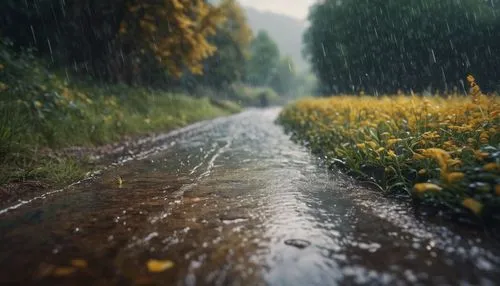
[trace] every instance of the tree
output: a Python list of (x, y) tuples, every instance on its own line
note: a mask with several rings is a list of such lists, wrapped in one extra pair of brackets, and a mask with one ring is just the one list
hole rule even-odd
[(0, 2), (0, 30), (20, 47), (25, 46), (34, 46), (56, 64), (73, 67), (103, 78), (119, 80), (123, 80), (129, 83), (146, 81), (158, 75), (165, 76), (164, 70), (171, 77), (177, 78), (186, 71), (196, 74), (203, 73), (203, 62), (216, 51), (216, 47), (207, 40), (214, 35), (217, 28), (224, 19), (222, 11), (203, 0), (69, 0), (62, 1), (40, 0), (29, 0), (23, 1), (8, 0)]
[(181, 76), (185, 69), (195, 74), (203, 74), (203, 61), (212, 55), (216, 51), (216, 47), (208, 42), (208, 37), (216, 34), (216, 28), (224, 19), (220, 9), (215, 8), (202, 0), (170, 0), (166, 1), (152, 0), (136, 0), (127, 5), (128, 12), (120, 24), (120, 36), (119, 41), (122, 48), (126, 48), (128, 55), (140, 60), (140, 54), (152, 53), (157, 60), (166, 68), (168, 72), (177, 77)]
[(94, 69), (92, 64), (104, 61), (110, 45), (118, 33), (120, 22), (125, 12), (125, 0), (106, 0), (102, 1), (84, 0), (68, 0), (59, 2), (50, 0), (29, 0), (23, 1), (7, 0), (0, 2), (0, 29), (2, 37), (6, 37), (13, 41), (17, 48), (26, 47), (35, 47), (40, 54), (45, 55), (55, 64), (70, 65), (77, 69), (81, 67), (87, 71)]
[(204, 62), (204, 75), (197, 80), (204, 85), (218, 89), (222, 89), (226, 88), (233, 83), (242, 80), (245, 74), (245, 69), (249, 54), (249, 48), (252, 37), (252, 32), (247, 23), (244, 11), (238, 3), (234, 0), (224, 0), (219, 7), (225, 17), (225, 21), (218, 27), (215, 35), (209, 38), (209, 42), (217, 47), (217, 51)]
[(479, 0), (404, 0), (400, 1), (392, 0), (383, 1), (351, 0), (341, 2), (328, 0), (314, 6), (309, 15), (311, 25), (304, 37), (305, 47), (304, 53), (312, 63), (313, 70), (320, 80), (325, 92), (356, 92), (360, 90), (375, 92), (393, 92), (400, 88), (408, 90), (422, 91), (428, 89), (450, 90), (454, 87), (460, 87), (464, 76), (468, 73), (476, 74), (486, 86), (494, 79), (499, 77), (497, 66), (500, 62), (498, 16), (487, 2)]
[(286, 57), (281, 59), (277, 66), (273, 75), (270, 83), (270, 87), (274, 89), (278, 94), (283, 95), (288, 95), (292, 91), (294, 82), (296, 77), (295, 67), (293, 61), (290, 57)]
[(247, 65), (247, 82), (254, 86), (265, 86), (269, 85), (275, 72), (280, 60), (279, 50), (276, 44), (265, 31), (259, 31), (256, 37), (251, 44), (251, 54), (250, 59)]

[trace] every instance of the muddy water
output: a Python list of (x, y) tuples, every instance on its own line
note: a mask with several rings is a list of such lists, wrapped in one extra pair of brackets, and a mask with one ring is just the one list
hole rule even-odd
[[(305, 149), (291, 142), (281, 129), (273, 123), (279, 110), (266, 110), (251, 110), (238, 115), (196, 125), (164, 137), (155, 152), (109, 169), (95, 178), (8, 210), (0, 210), (0, 283), (67, 285), (295, 285), (378, 284), (399, 285), (415, 284), (456, 285), (494, 285), (500, 281), (500, 246), (479, 231), (453, 227), (443, 222), (424, 223), (418, 220), (407, 205), (390, 201), (374, 192), (360, 187), (339, 173), (325, 171)], [(149, 259), (172, 260), (176, 266), (161, 273), (149, 273), (146, 264)], [(88, 266), (61, 272), (61, 267), (67, 267), (72, 259), (86, 260)], [(116, 182), (117, 175), (125, 181), (120, 187)]]

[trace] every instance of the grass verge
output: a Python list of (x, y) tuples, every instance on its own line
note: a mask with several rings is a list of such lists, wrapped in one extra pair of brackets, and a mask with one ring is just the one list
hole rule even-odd
[(484, 96), (471, 76), (472, 96), (390, 96), (378, 98), (365, 96), (340, 96), (318, 99), (312, 98), (301, 100), (285, 108), (278, 119), (292, 135), (294, 139), (308, 146), (314, 153), (323, 155), (331, 164), (340, 165), (356, 176), (372, 182), (386, 193), (402, 193), (418, 202), (440, 208), (446, 209), (448, 213), (485, 222), (500, 220), (500, 135), (499, 131), (500, 111), (500, 101), (497, 96)]
[(122, 140), (126, 136), (139, 136), (154, 132), (165, 132), (198, 121), (236, 112), (241, 109), (237, 104), (222, 100), (211, 100), (205, 97), (196, 98), (182, 94), (174, 94), (163, 91), (122, 85), (104, 85), (91, 81), (71, 81), (67, 75), (58, 75), (48, 70), (28, 52), (14, 54), (2, 43), (0, 47), (0, 193), (2, 193), (1, 186), (12, 182), (41, 181), (52, 186), (59, 186), (83, 177), (89, 167), (83, 162), (52, 151), (73, 146), (93, 147)]

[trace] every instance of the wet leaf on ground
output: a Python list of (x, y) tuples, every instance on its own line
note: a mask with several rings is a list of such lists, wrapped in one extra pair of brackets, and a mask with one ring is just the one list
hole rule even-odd
[(74, 259), (72, 260), (71, 261), (71, 265), (74, 267), (83, 269), (88, 267), (88, 264), (86, 260), (80, 259)]
[(150, 273), (151, 272), (156, 273), (165, 271), (174, 267), (174, 263), (172, 261), (168, 260), (162, 260), (150, 259), (147, 263), (147, 267)]
[(121, 188), (123, 186), (123, 182), (124, 182), (121, 176), (117, 176), (116, 179), (118, 187)]
[(77, 269), (74, 267), (59, 267), (55, 268), (52, 274), (53, 274), (53, 276), (59, 277), (68, 276), (74, 273)]
[(55, 266), (51, 264), (43, 263), (42, 262), (39, 266), (38, 270), (36, 275), (41, 278), (41, 277), (45, 277), (50, 276), (55, 268)]

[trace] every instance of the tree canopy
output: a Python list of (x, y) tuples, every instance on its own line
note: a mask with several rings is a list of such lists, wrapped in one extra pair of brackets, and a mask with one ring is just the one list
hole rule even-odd
[(260, 30), (251, 44), (251, 56), (248, 65), (247, 83), (256, 86), (262, 86), (269, 85), (275, 72), (280, 60), (280, 52), (275, 42), (270, 37), (266, 31)]
[(248, 26), (244, 11), (238, 3), (234, 0), (223, 0), (219, 6), (222, 12), (225, 16), (225, 21), (217, 27), (216, 34), (209, 38), (209, 43), (217, 47), (216, 52), (204, 62), (204, 75), (197, 80), (205, 85), (217, 88), (225, 88), (235, 82), (240, 81), (244, 78), (246, 66), (249, 56), (249, 50), (253, 35), (251, 30)]
[(41, 54), (49, 56), (54, 64), (72, 65), (75, 70), (80, 69), (99, 77), (130, 82), (151, 80), (152, 72), (159, 73), (164, 70), (172, 77), (178, 77), (187, 71), (196, 74), (203, 73), (203, 61), (213, 55), (217, 48), (207, 39), (216, 34), (217, 27), (223, 23), (225, 18), (221, 8), (209, 4), (203, 0), (104, 0), (100, 1), (90, 0), (70, 0), (62, 1), (40, 0), (29, 0), (23, 1), (7, 0), (0, 3), (0, 30), (3, 36), (10, 38), (18, 47), (34, 46)]
[(241, 83), (255, 87), (271, 87), (281, 94), (288, 94), (295, 79), (295, 66), (290, 58), (281, 56), (277, 45), (265, 31), (259, 31), (255, 37), (248, 25), (245, 12), (236, 0), (221, 0), (215, 6), (211, 0), (68, 0), (62, 1), (46, 0), (0, 1), (0, 36), (11, 40), (18, 50), (32, 48), (54, 68), (88, 76), (103, 82), (122, 82), (133, 85), (142, 85), (173, 90), (197, 91), (206, 87), (216, 90), (232, 90), (235, 83)]
[(399, 89), (419, 91), (431, 89), (448, 90), (464, 88), (463, 80), (468, 72), (475, 74), (484, 87), (494, 87), (499, 76), (500, 52), (500, 16), (490, 1), (474, 0), (386, 0), (382, 1), (362, 0), (326, 0), (315, 5), (310, 12), (309, 19), (311, 24), (304, 37), (304, 54), (311, 61), (313, 70), (320, 80), (324, 92), (329, 93), (366, 91), (373, 92), (393, 92)]

